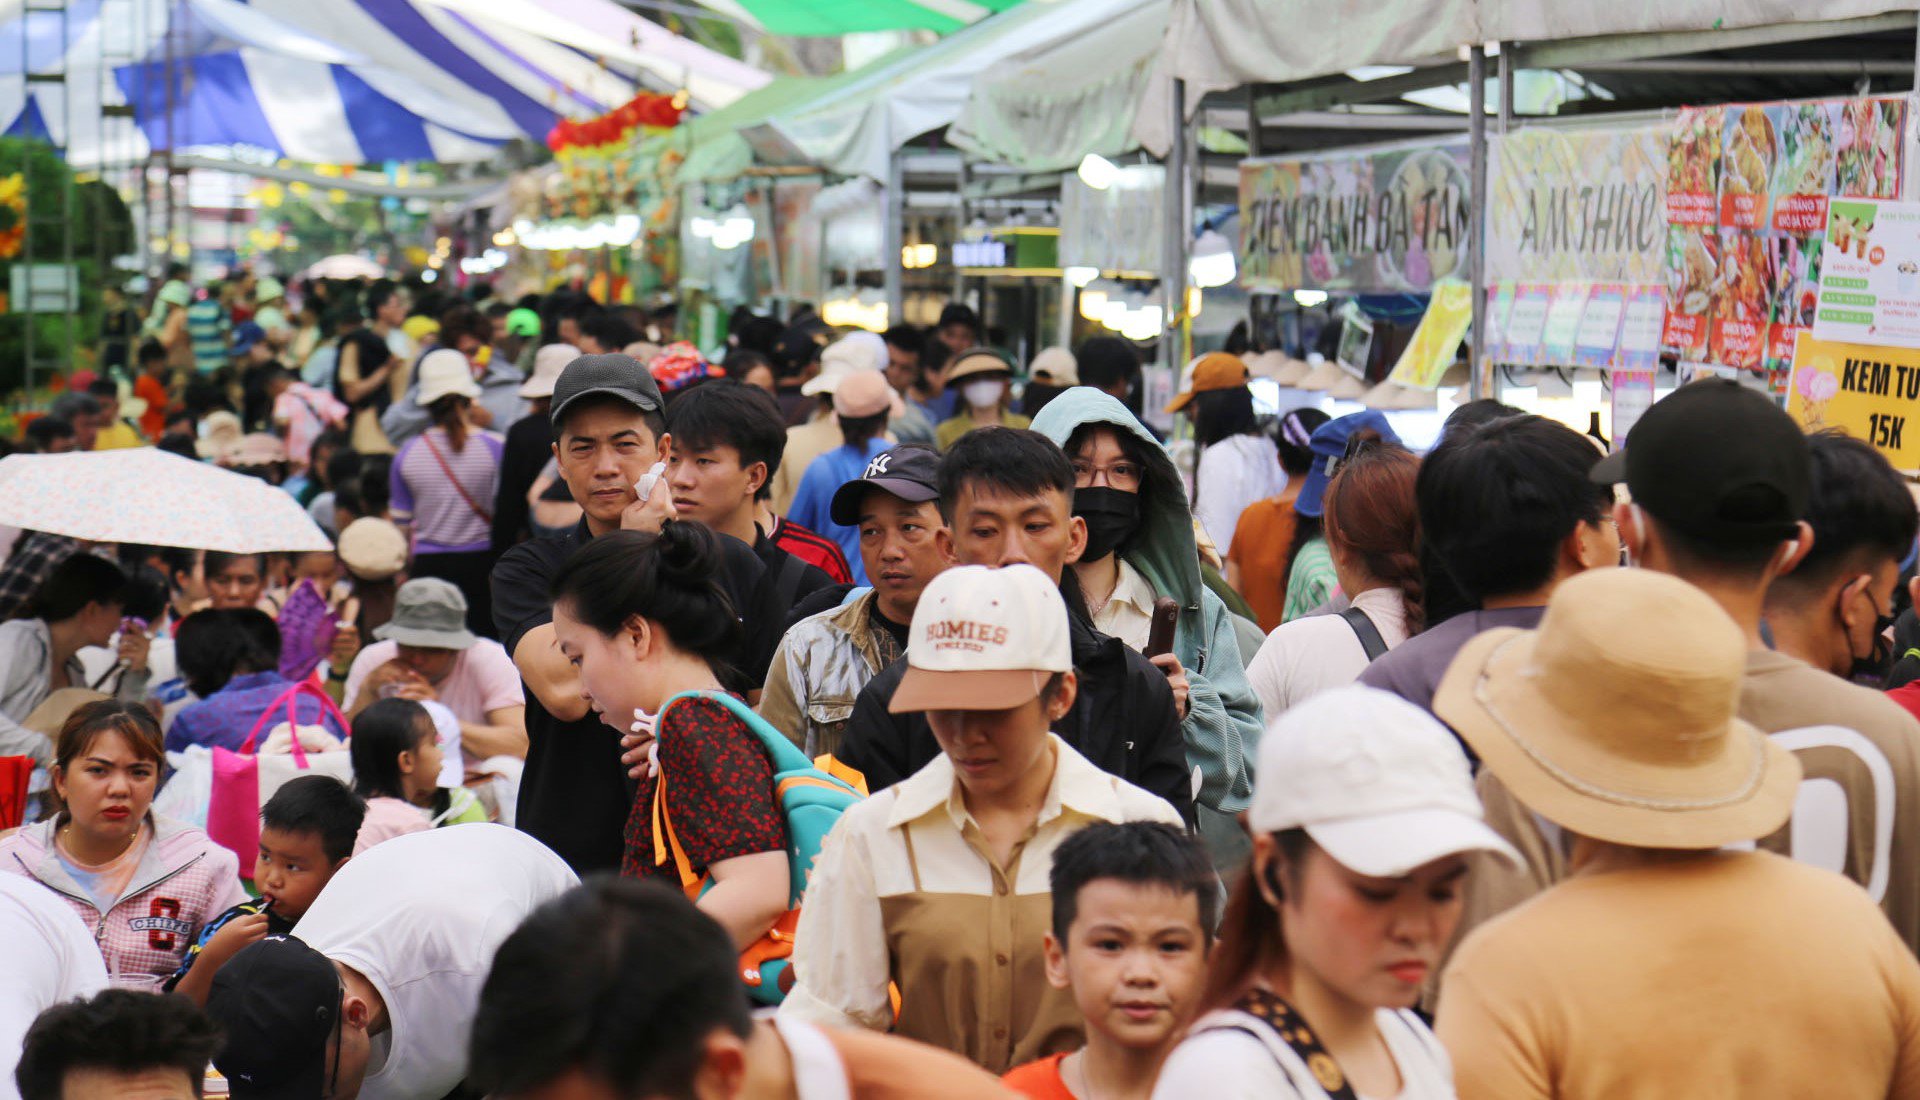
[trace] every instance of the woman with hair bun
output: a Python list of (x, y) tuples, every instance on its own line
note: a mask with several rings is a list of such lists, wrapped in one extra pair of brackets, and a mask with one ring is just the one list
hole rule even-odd
[[(683, 852), (694, 875), (713, 880), (696, 904), (725, 927), (742, 950), (759, 939), (788, 908), (787, 826), (775, 797), (772, 763), (756, 734), (719, 699), (739, 624), (717, 580), (722, 555), (715, 535), (698, 523), (670, 522), (657, 534), (623, 529), (592, 539), (570, 557), (553, 581), (555, 635), (562, 653), (579, 672), (584, 696), (606, 724), (628, 736), (625, 741), (638, 785), (625, 831), (621, 875), (681, 883), (674, 844)], [(670, 826), (672, 844), (655, 834), (657, 817)]]
[(1414, 495), (1419, 462), (1411, 452), (1365, 433), (1355, 433), (1347, 458), (1340, 464), (1325, 491), (1321, 528), (1340, 589), (1351, 603), (1341, 615), (1306, 616), (1275, 627), (1248, 666), (1248, 678), (1269, 723), (1307, 697), (1354, 681), (1373, 659), (1420, 631), (1423, 584), (1419, 556), (1419, 521)]

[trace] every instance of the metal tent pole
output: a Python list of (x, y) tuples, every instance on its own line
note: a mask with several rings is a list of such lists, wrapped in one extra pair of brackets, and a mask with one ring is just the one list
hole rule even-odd
[(905, 205), (903, 153), (889, 141), (889, 156), (884, 198), (882, 261), (889, 325), (899, 324), (904, 318), (903, 299), (902, 242)]
[[(1470, 136), (1469, 260), (1471, 305), (1470, 399), (1478, 400), (1486, 393), (1482, 372), (1489, 369), (1483, 353), (1486, 346), (1485, 253), (1484, 238), (1487, 174), (1487, 145), (1485, 107), (1486, 55), (1484, 45), (1476, 44), (1471, 49), (1469, 58)], [(1502, 67), (1507, 64), (1502, 50)]]
[(1178, 334), (1181, 330), (1179, 320), (1184, 309), (1190, 230), (1188, 214), (1188, 139), (1184, 106), (1186, 87), (1185, 80), (1176, 78), (1172, 83), (1172, 128), (1165, 182), (1165, 237), (1162, 282), (1164, 297), (1163, 359), (1177, 376), (1181, 366)]

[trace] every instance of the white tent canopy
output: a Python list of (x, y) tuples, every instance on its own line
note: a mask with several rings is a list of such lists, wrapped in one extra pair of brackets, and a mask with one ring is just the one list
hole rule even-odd
[(1597, 3), (1592, 0), (1350, 0), (1336, 9), (1310, 10), (1288, 0), (1175, 0), (1163, 51), (1134, 123), (1134, 136), (1149, 150), (1164, 156), (1171, 138), (1171, 81), (1186, 80), (1189, 116), (1205, 94), (1255, 83), (1291, 83), (1375, 65), (1421, 65), (1456, 59), (1461, 48), (1488, 41), (1559, 42), (1602, 36), (1729, 30), (1800, 22), (1844, 20), (1915, 8), (1911, 0), (1828, 0), (1812, 7), (1775, 0), (1629, 0)]
[(1070, 3), (1024, 4), (966, 27), (925, 48), (878, 62), (823, 103), (810, 103), (791, 115), (777, 114), (760, 125), (772, 143), (792, 146), (809, 162), (838, 174), (885, 180), (891, 154), (919, 136), (952, 124), (960, 115), (976, 80), (986, 69), (1023, 52), (1055, 48), (1080, 37), (1116, 17), (1140, 7), (1143, 0), (1076, 0)]
[(1071, 169), (1088, 152), (1113, 158), (1136, 146), (1131, 134), (1134, 115), (1166, 33), (1171, 0), (1135, 0), (1132, 4), (1087, 5), (1088, 25), (1062, 40), (1023, 50), (983, 70), (948, 136), (949, 143), (982, 159), (1031, 171)]

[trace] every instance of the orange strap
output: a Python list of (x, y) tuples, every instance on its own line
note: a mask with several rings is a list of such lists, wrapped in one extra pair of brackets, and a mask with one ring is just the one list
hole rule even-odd
[(656, 866), (666, 863), (670, 852), (685, 891), (690, 900), (697, 900), (704, 888), (706, 877), (694, 874), (690, 861), (678, 839), (666, 810), (667, 788), (667, 776), (663, 769), (658, 776), (652, 807), (654, 853)]

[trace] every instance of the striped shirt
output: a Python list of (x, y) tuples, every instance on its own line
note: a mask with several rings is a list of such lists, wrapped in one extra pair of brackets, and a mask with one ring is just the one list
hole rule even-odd
[[(486, 550), (491, 544), (491, 506), (497, 497), (500, 463), (504, 447), (502, 437), (492, 432), (470, 432), (465, 446), (456, 453), (442, 428), (433, 427), (405, 443), (393, 462), (390, 476), (392, 520), (398, 524), (412, 526), (415, 553), (444, 553)], [(458, 481), (458, 488), (448, 476), (449, 470)]]
[(229, 364), (231, 358), (228, 343), (230, 323), (225, 309), (217, 299), (205, 298), (194, 302), (186, 311), (186, 325), (197, 371), (208, 374)]
[(837, 543), (801, 525), (783, 517), (776, 517), (775, 527), (767, 536), (772, 543), (784, 551), (827, 573), (835, 584), (851, 584), (853, 580), (847, 558)]
[(1324, 538), (1313, 538), (1300, 548), (1292, 564), (1287, 585), (1282, 621), (1292, 621), (1326, 602), (1338, 587), (1338, 581), (1328, 546)]

